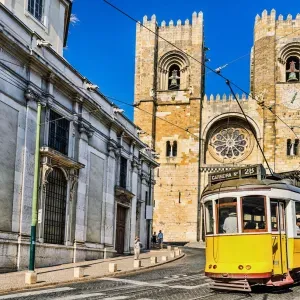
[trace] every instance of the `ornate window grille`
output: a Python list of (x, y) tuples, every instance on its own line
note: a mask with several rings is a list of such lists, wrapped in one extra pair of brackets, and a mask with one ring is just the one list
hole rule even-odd
[(54, 244), (64, 244), (65, 232), (66, 201), (67, 191), (67, 181), (63, 173), (60, 169), (54, 168), (52, 172), (49, 175), (47, 179), (48, 182), (46, 186), (45, 214), (44, 237), (44, 242)]
[(121, 157), (120, 164), (120, 187), (126, 188), (127, 178), (127, 159), (123, 157)]
[(28, 0), (28, 10), (38, 21), (42, 22), (43, 13), (44, 9), (44, 0)]
[(63, 154), (68, 155), (68, 151), (69, 131), (69, 121), (63, 118), (62, 117), (62, 116), (51, 110), (50, 113), (49, 134), (49, 140), (48, 145), (55, 150), (59, 151)]

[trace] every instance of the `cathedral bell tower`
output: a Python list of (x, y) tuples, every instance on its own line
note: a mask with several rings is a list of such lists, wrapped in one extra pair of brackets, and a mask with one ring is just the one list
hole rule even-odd
[(203, 91), (203, 78), (204, 70), (203, 66), (204, 58), (203, 14), (194, 12), (191, 23), (188, 18), (183, 25), (180, 19), (176, 24), (171, 20), (167, 26), (165, 20), (158, 26), (155, 14), (149, 21), (146, 15), (143, 19), (143, 25), (137, 23), (136, 36), (135, 89), (135, 100), (134, 121), (143, 130), (140, 138), (158, 153), (160, 166), (157, 170), (156, 176), (156, 184), (154, 194), (155, 204), (153, 224), (153, 231), (163, 230), (165, 241), (196, 241), (199, 234), (198, 175), (199, 137), (200, 109), (200, 101)]

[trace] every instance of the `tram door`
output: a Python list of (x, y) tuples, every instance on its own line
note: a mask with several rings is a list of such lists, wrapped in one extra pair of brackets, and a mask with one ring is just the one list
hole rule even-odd
[(273, 267), (273, 271), (274, 275), (279, 274), (283, 274), (288, 271), (287, 260), (287, 240), (286, 235), (285, 212), (285, 203), (279, 201), (275, 199), (271, 199), (271, 215), (272, 237), (272, 251)]

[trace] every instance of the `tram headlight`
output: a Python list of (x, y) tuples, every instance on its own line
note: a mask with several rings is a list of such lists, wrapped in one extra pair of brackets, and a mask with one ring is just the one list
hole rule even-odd
[(211, 263), (209, 266), (209, 269), (213, 268), (212, 267)]
[(248, 264), (246, 267), (247, 270), (250, 270), (251, 268), (250, 264), (249, 266)]
[(239, 270), (243, 270), (244, 266), (243, 268), (243, 265), (239, 265), (238, 268)]
[(216, 269), (217, 267), (217, 265), (215, 265), (214, 264), (213, 269)]

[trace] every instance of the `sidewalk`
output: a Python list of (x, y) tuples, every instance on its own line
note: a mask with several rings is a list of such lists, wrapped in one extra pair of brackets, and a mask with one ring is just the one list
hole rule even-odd
[(191, 242), (185, 245), (184, 246), (184, 247), (193, 248), (205, 249), (206, 247), (206, 246), (205, 242)]
[[(11, 291), (15, 291), (24, 289), (41, 287), (44, 286), (60, 284), (72, 282), (88, 280), (96, 278), (110, 276), (108, 277), (134, 272), (167, 263), (168, 262), (162, 262), (162, 256), (168, 256), (170, 262), (179, 259), (185, 255), (181, 254), (175, 258), (171, 258), (166, 248), (161, 250), (151, 250), (150, 252), (142, 253), (140, 256), (142, 267), (138, 269), (134, 269), (133, 265), (134, 261), (134, 256), (126, 256), (82, 262), (67, 264), (51, 267), (36, 269), (37, 277), (37, 284), (31, 285), (25, 285), (25, 274), (27, 270), (16, 272), (0, 274), (0, 294)], [(84, 267), (84, 277), (79, 279), (74, 278), (74, 267)], [(109, 273), (109, 263), (117, 263), (117, 273)], [(150, 256), (156, 256), (158, 261), (156, 265), (151, 265), (150, 260)]]

